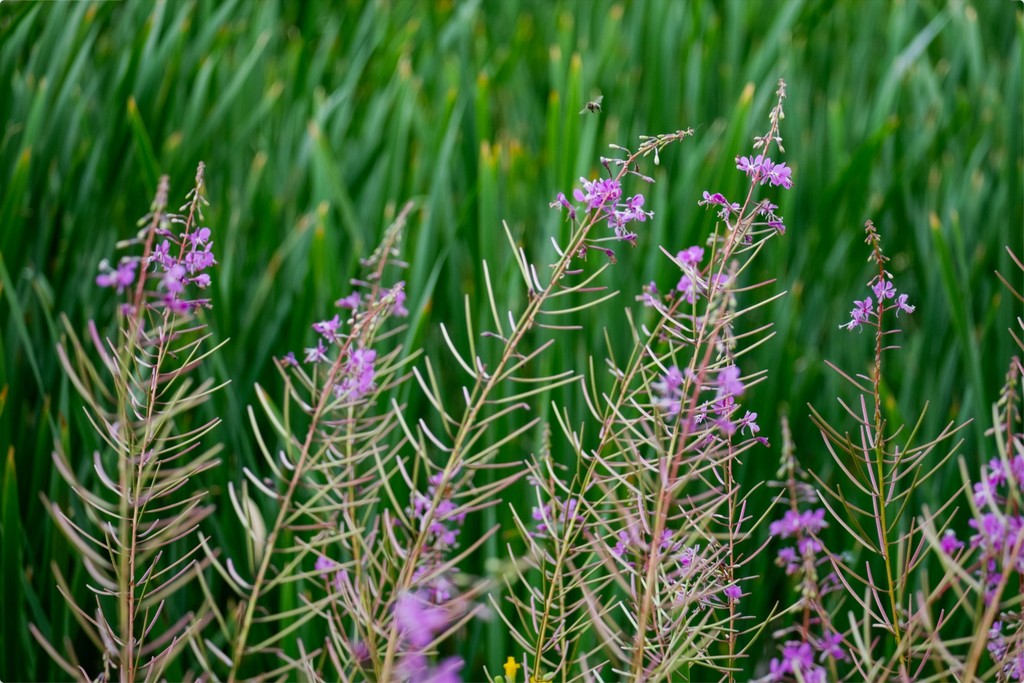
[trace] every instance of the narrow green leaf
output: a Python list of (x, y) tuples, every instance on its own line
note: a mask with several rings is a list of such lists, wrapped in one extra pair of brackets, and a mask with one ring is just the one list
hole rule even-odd
[(5, 680), (23, 680), (26, 676), (24, 654), (34, 651), (27, 639), (28, 633), (25, 622), (25, 607), (21, 591), (22, 554), (23, 534), (21, 523), (14, 446), (8, 448), (0, 492), (0, 547), (2, 551), (0, 558), (0, 581), (4, 582), (0, 590), (0, 642), (5, 644), (0, 649), (0, 676)]
[(130, 124), (137, 151), (137, 159), (140, 165), (146, 187), (156, 187), (159, 180), (159, 165), (156, 158), (153, 145), (135, 101), (134, 97), (129, 97), (127, 109)]

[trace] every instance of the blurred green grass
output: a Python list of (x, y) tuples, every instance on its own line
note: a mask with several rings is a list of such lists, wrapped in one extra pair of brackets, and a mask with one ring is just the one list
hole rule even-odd
[[(0, 625), (7, 647), (35, 654), (23, 624), (32, 620), (56, 641), (75, 633), (49, 566), (70, 567), (66, 545), (46, 522), (38, 492), (64, 500), (50, 464), (54, 438), (83, 455), (95, 447), (55, 362), (56, 316), (65, 311), (79, 329), (89, 319), (108, 320), (113, 300), (92, 285), (97, 265), (146, 211), (159, 173), (171, 175), (173, 197), (183, 197), (199, 160), (207, 162), (208, 214), (220, 259), (209, 320), (218, 336), (233, 339), (210, 372), (233, 383), (207, 408), (223, 417), (228, 455), (214, 490), (255, 460), (244, 413), (257, 381), (276, 387), (270, 358), (308, 343), (310, 322), (324, 318), (399, 205), (412, 198), (418, 207), (405, 244), (412, 323), (408, 341), (443, 354), (435, 326), (442, 320), (461, 332), (464, 291), (474, 298), (485, 321), (481, 260), (490, 262), (492, 280), (513, 308), (523, 297), (499, 227), (504, 219), (538, 263), (551, 259), (550, 238), (564, 227), (547, 203), (582, 174), (594, 173), (608, 143), (635, 144), (638, 135), (696, 127), (696, 137), (664, 155), (647, 203), (656, 213), (634, 252), (622, 253), (606, 282), (623, 296), (591, 314), (584, 332), (562, 338), (550, 366), (585, 368), (587, 353), (601, 353), (604, 328), (622, 330), (621, 308), (652, 278), (664, 289), (676, 281), (657, 244), (674, 251), (699, 241), (712, 224), (697, 203), (703, 189), (737, 195), (743, 181), (732, 162), (764, 128), (778, 77), (790, 85), (782, 134), (797, 186), (778, 200), (790, 232), (766, 251), (751, 278), (775, 278), (790, 293), (748, 323), (775, 321), (777, 336), (748, 357), (749, 368), (772, 371), (750, 400), (769, 436), (777, 436), (778, 415), (789, 413), (803, 464), (828, 474), (830, 462), (807, 417), (807, 402), (841, 420), (835, 395), (851, 395), (822, 360), (859, 372), (870, 361), (869, 339), (837, 330), (870, 276), (861, 226), (870, 217), (881, 230), (897, 284), (918, 306), (889, 370), (887, 409), (893, 424), (912, 419), (928, 400), (927, 434), (949, 420), (975, 419), (963, 451), (972, 464), (986, 458), (983, 432), (1013, 347), (1005, 331), (1016, 314), (992, 272), (1014, 275), (1003, 245), (1022, 253), (1024, 226), (1021, 3), (1014, 2), (671, 2), (227, 2), (172, 3), (3, 3), (0, 14), (0, 393), (0, 447), (4, 456), (2, 578), (22, 591), (0, 591)], [(0, 679), (47, 679), (60, 675), (45, 657), (0, 657)], [(749, 484), (773, 478), (779, 443), (747, 465), (741, 477)], [(494, 623), (475, 653), (494, 668), (508, 653)], [(925, 495), (944, 500), (960, 480), (953, 470)], [(579, 108), (596, 92), (605, 95), (601, 116), (578, 116)], [(755, 613), (778, 596), (753, 595)]]

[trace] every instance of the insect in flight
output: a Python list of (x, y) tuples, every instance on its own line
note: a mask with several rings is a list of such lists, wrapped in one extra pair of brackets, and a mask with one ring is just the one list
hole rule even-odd
[(603, 99), (603, 95), (598, 95), (595, 99), (586, 103), (579, 113), (582, 115), (588, 112), (595, 113), (602, 112), (601, 103)]

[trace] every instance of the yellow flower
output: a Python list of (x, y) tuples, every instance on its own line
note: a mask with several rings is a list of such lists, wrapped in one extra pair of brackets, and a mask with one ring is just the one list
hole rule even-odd
[(516, 678), (516, 673), (521, 666), (515, 660), (513, 656), (509, 656), (506, 662), (503, 666), (507, 679), (509, 683), (514, 683)]

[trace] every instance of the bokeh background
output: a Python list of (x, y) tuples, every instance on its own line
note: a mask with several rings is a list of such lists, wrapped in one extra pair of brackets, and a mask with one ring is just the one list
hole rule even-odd
[[(756, 312), (747, 325), (774, 322), (776, 336), (744, 359), (744, 371), (770, 371), (746, 400), (773, 446), (747, 462), (741, 477), (747, 485), (771, 480), (779, 462), (779, 416), (789, 415), (802, 464), (828, 478), (832, 463), (807, 416), (809, 402), (838, 425), (845, 424), (836, 396), (853, 397), (825, 359), (852, 373), (865, 370), (872, 354), (870, 337), (839, 330), (870, 276), (862, 224), (871, 218), (880, 229), (898, 287), (916, 304), (886, 378), (885, 407), (892, 425), (913, 421), (928, 403), (921, 433), (934, 436), (945, 422), (970, 420), (960, 451), (971, 469), (987, 458), (985, 432), (1014, 346), (1006, 330), (1021, 310), (993, 273), (1020, 280), (1005, 250), (1024, 251), (1022, 6), (1015, 0), (788, 2), (723, 1), (257, 2), (2, 2), (0, 18), (0, 453), (4, 459), (0, 513), (0, 679), (61, 678), (25, 628), (32, 621), (55, 642), (80, 637), (52, 575), (56, 565), (84, 595), (83, 575), (47, 516), (40, 495), (63, 502), (69, 494), (52, 469), (55, 438), (84, 464), (95, 446), (55, 356), (63, 314), (80, 330), (88, 319), (110, 320), (114, 299), (93, 284), (99, 263), (147, 210), (159, 175), (170, 175), (173, 198), (183, 199), (200, 160), (205, 161), (209, 224), (219, 259), (208, 320), (218, 338), (232, 340), (205, 371), (230, 384), (205, 409), (224, 418), (225, 463), (210, 485), (215, 496), (256, 457), (245, 413), (256, 383), (278, 388), (271, 358), (310, 344), (310, 323), (327, 317), (398, 208), (410, 199), (416, 205), (404, 243), (411, 322), (406, 341), (443, 360), (438, 322), (462, 328), (464, 293), (483, 311), (481, 260), (488, 259), (499, 292), (513, 308), (523, 301), (501, 221), (539, 264), (554, 257), (549, 237), (563, 234), (562, 217), (547, 204), (582, 175), (595, 175), (610, 142), (634, 147), (639, 136), (694, 127), (695, 137), (663, 154), (646, 207), (656, 211), (634, 250), (624, 248), (603, 282), (621, 296), (586, 314), (584, 332), (561, 337), (550, 367), (602, 368), (605, 330), (624, 349), (623, 312), (647, 280), (669, 289), (679, 277), (664, 255), (702, 241), (714, 223), (698, 202), (703, 189), (737, 197), (745, 181), (733, 162), (765, 128), (779, 77), (789, 82), (782, 136), (796, 185), (776, 200), (790, 230), (766, 249), (749, 275), (789, 294)], [(466, 640), (469, 680), (484, 662), (494, 671), (511, 647), (496, 619)], [(955, 466), (931, 483), (924, 497), (946, 501), (963, 482)], [(748, 600), (750, 614), (766, 614), (785, 582), (770, 580)], [(504, 454), (507, 461), (528, 457), (537, 444), (523, 441)], [(580, 116), (579, 109), (597, 93), (604, 96), (601, 114)], [(226, 515), (208, 530), (230, 546)], [(769, 555), (751, 570), (778, 580)], [(578, 397), (555, 395), (582, 416)], [(487, 553), (500, 556), (505, 539), (495, 539)], [(455, 398), (462, 379), (444, 377)], [(487, 521), (508, 519), (503, 505)]]

